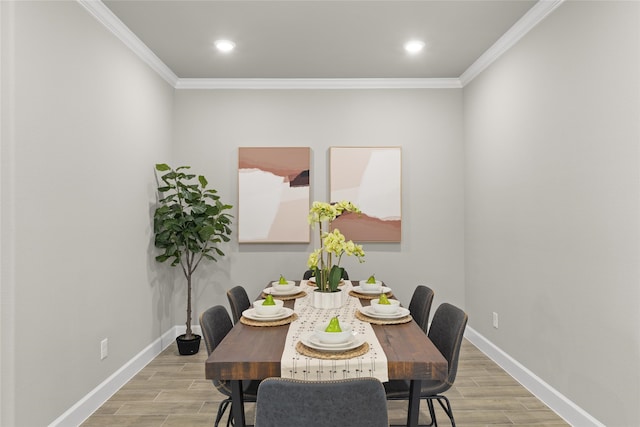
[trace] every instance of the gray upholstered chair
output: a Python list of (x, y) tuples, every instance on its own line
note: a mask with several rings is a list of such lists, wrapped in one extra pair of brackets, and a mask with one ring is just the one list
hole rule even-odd
[(338, 426), (353, 427), (388, 427), (388, 419), (387, 404), (383, 384), (375, 378), (344, 379), (331, 381), (306, 381), (283, 378), (269, 378), (262, 381), (258, 389), (255, 427), (334, 427)]
[(428, 322), (431, 308), (434, 296), (434, 291), (425, 285), (418, 285), (414, 291), (408, 308), (413, 318), (426, 334), (428, 331)]
[(227, 291), (227, 296), (230, 306), (233, 320), (234, 324), (238, 322), (242, 316), (242, 312), (250, 308), (251, 304), (247, 293), (245, 289), (241, 286), (235, 286)]
[[(307, 280), (311, 278), (313, 275), (313, 271), (311, 270), (306, 270), (303, 275), (303, 280)], [(349, 276), (346, 270), (347, 269), (343, 269), (342, 279), (345, 280), (349, 280)]]
[[(200, 319), (200, 326), (209, 356), (233, 327), (230, 316), (224, 306), (218, 305), (208, 309), (201, 314)], [(231, 386), (227, 381), (217, 380), (212, 381), (217, 390), (227, 397), (220, 403), (214, 426), (218, 425), (227, 408), (231, 406), (231, 397), (232, 393)], [(247, 381), (243, 383), (244, 391), (244, 400), (248, 402), (255, 402), (256, 400), (259, 381)], [(232, 422), (232, 413), (230, 410), (227, 426)]]
[[(427, 400), (432, 425), (437, 426), (433, 400), (437, 401), (448, 416), (453, 427), (455, 423), (450, 403), (447, 397), (442, 394), (452, 386), (456, 376), (460, 350), (468, 318), (467, 314), (460, 309), (448, 303), (444, 303), (439, 306), (434, 315), (429, 331), (428, 336), (448, 362), (448, 377), (444, 380), (422, 380), (420, 398)], [(407, 400), (409, 396), (410, 385), (409, 381), (393, 380), (384, 384), (387, 400)]]

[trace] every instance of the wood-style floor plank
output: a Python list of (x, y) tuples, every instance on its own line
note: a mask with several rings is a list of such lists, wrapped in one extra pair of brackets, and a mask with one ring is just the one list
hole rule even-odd
[[(212, 426), (219, 404), (225, 397), (216, 391), (211, 382), (204, 378), (204, 365), (207, 355), (203, 345), (199, 354), (181, 357), (173, 343), (157, 357), (82, 424), (82, 427), (126, 427), (130, 426), (145, 427), (189, 427)], [(451, 401), (457, 426), (469, 426), (486, 426), (549, 427), (567, 426), (569, 425), (465, 339), (463, 344), (457, 377), (454, 386), (446, 394)], [(390, 424), (402, 424), (406, 419), (406, 402), (392, 401), (389, 405)], [(437, 417), (440, 425), (449, 426), (448, 419), (436, 403)], [(420, 422), (426, 424), (429, 420), (427, 408), (424, 402), (421, 406)], [(252, 424), (254, 417), (254, 404), (248, 403), (246, 418)], [(226, 416), (221, 424), (226, 426)]]

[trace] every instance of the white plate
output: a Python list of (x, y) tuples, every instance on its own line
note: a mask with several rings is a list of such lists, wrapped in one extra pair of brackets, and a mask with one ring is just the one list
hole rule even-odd
[(399, 307), (397, 312), (392, 314), (385, 314), (376, 312), (372, 306), (364, 306), (359, 310), (364, 314), (370, 317), (385, 319), (395, 319), (404, 317), (410, 314), (409, 310), (403, 307)]
[(281, 317), (285, 312), (285, 307), (281, 307), (281, 308), (278, 312), (270, 314), (265, 314), (259, 313), (254, 307), (247, 310), (245, 311), (253, 310), (248, 313), (248, 315), (258, 319), (272, 319)]
[(382, 286), (381, 290), (377, 291), (364, 290), (359, 286), (353, 286), (352, 290), (357, 293), (364, 294), (374, 294), (387, 293), (391, 291), (391, 288), (385, 287), (387, 286)]
[(275, 296), (282, 296), (293, 295), (299, 293), (303, 289), (299, 286), (295, 286), (292, 289), (284, 291), (279, 291), (275, 289), (272, 287), (267, 287), (262, 291), (266, 294), (271, 294)]
[(248, 309), (243, 311), (242, 315), (247, 318), (252, 320), (261, 321), (271, 321), (278, 320), (286, 318), (290, 316), (294, 313), (294, 310), (286, 307), (284, 307), (281, 311), (275, 315), (271, 316), (266, 316), (257, 314), (253, 308)]
[(318, 350), (325, 351), (343, 351), (353, 349), (358, 347), (363, 344), (364, 340), (363, 336), (356, 335), (351, 338), (348, 342), (339, 344), (331, 344), (323, 343), (313, 334), (305, 338), (301, 339), (301, 342), (308, 347)]
[(310, 335), (305, 339), (310, 343), (318, 347), (331, 349), (334, 348), (342, 348), (346, 346), (351, 344), (356, 339), (357, 333), (353, 332), (351, 336), (349, 336), (348, 341), (343, 343), (326, 343), (321, 341), (319, 337), (315, 334)]

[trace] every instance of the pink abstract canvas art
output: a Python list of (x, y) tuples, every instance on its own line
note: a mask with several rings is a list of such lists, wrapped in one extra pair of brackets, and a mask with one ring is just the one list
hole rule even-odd
[(310, 169), (310, 147), (239, 147), (238, 183), (239, 201), (238, 235), (240, 243), (305, 243), (310, 241), (310, 231), (307, 221), (310, 199), (309, 173)]
[(359, 207), (363, 213), (342, 215), (332, 223), (333, 228), (337, 228), (349, 239), (360, 242), (401, 242), (401, 147), (330, 147), (330, 199), (332, 203), (347, 199)]

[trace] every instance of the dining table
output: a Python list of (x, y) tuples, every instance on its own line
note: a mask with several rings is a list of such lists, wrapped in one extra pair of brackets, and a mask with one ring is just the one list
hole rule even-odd
[[(235, 425), (241, 427), (246, 426), (242, 385), (243, 380), (260, 380), (271, 377), (284, 377), (282, 370), (282, 359), (291, 323), (285, 325), (262, 327), (244, 323), (239, 320), (205, 361), (205, 378), (210, 379), (228, 380), (231, 384), (232, 392), (232, 413)], [(448, 374), (448, 362), (414, 320), (393, 324), (370, 324), (386, 359), (387, 369), (385, 373), (389, 380), (410, 380), (410, 391), (406, 422), (407, 427), (418, 426), (421, 380), (445, 380)], [(295, 307), (295, 299), (285, 299), (284, 307), (295, 310), (295, 322), (304, 321), (304, 312), (298, 313)], [(347, 298), (357, 298), (363, 308), (370, 305), (372, 298), (349, 291)], [(296, 285), (310, 296), (314, 289), (306, 280), (295, 281)], [(357, 282), (346, 281), (350, 289), (354, 289), (352, 284)], [(389, 295), (393, 298), (391, 291)]]

